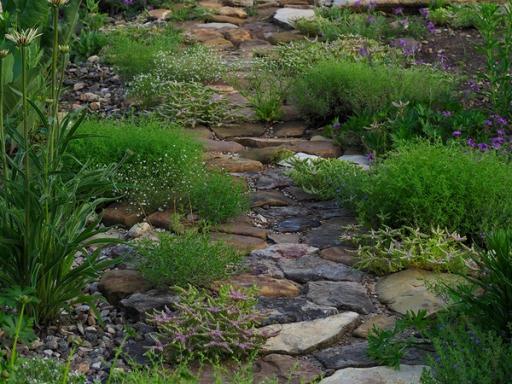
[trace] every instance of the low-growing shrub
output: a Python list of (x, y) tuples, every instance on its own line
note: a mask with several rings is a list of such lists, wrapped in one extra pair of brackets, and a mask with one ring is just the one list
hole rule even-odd
[(108, 63), (113, 65), (125, 79), (129, 80), (139, 74), (152, 72), (157, 54), (161, 52), (171, 52), (177, 50), (182, 40), (180, 33), (176, 30), (169, 26), (163, 29), (159, 28), (129, 28), (117, 30), (109, 34), (109, 43), (105, 50), (105, 57)]
[(17, 363), (14, 371), (9, 373), (9, 378), (1, 382), (8, 384), (52, 384), (56, 383), (77, 384), (86, 384), (86, 378), (81, 374), (73, 372), (66, 374), (66, 366), (55, 359), (47, 358), (34, 357), (32, 358), (27, 358), (19, 359)]
[(348, 240), (359, 247), (356, 253), (357, 267), (381, 275), (396, 272), (406, 268), (413, 267), (430, 270), (456, 272), (463, 273), (468, 271), (472, 257), (476, 257), (476, 251), (463, 243), (466, 239), (455, 233), (451, 233), (438, 228), (425, 233), (410, 227), (405, 227), (394, 229), (385, 226), (376, 230), (372, 229), (368, 232), (361, 232), (357, 227), (355, 232), (349, 231), (342, 236), (342, 240)]
[(473, 4), (464, 4), (462, 5), (456, 4), (430, 9), (428, 12), (428, 19), (437, 25), (444, 26), (449, 26), (453, 28), (469, 28), (477, 26), (480, 18), (478, 6)]
[(251, 291), (240, 291), (228, 286), (221, 286), (217, 295), (212, 295), (205, 291), (190, 286), (186, 289), (177, 288), (181, 295), (176, 312), (167, 309), (152, 315), (151, 319), (158, 329), (158, 337), (165, 359), (169, 361), (196, 360), (207, 360), (215, 362), (225, 357), (239, 361), (248, 357), (257, 352), (268, 336), (256, 329), (261, 320), (263, 315), (257, 311), (255, 307), (257, 300)]
[(502, 338), (494, 332), (468, 324), (441, 324), (439, 332), (432, 340), (434, 350), (433, 355), (429, 357), (427, 364), (428, 368), (424, 370), (420, 380), (420, 384), (449, 384), (453, 383), (468, 384), (508, 384), (512, 375), (512, 344), (507, 340)]
[(184, 287), (190, 284), (201, 286), (207, 286), (214, 281), (224, 278), (235, 269), (241, 257), (235, 249), (221, 242), (211, 241), (208, 233), (197, 233), (189, 231), (181, 235), (160, 234), (159, 242), (144, 241), (137, 245), (138, 255), (138, 266), (145, 278), (159, 286), (166, 286), (175, 285)]
[(340, 117), (350, 114), (373, 114), (391, 107), (392, 103), (397, 101), (416, 103), (423, 103), (427, 105), (442, 105), (448, 101), (453, 90), (454, 82), (444, 74), (427, 68), (415, 68), (405, 69), (382, 65), (371, 65), (361, 62), (352, 62), (346, 61), (332, 61), (322, 62), (298, 78), (291, 89), (290, 98), (303, 114), (312, 119), (321, 120), (328, 118)]
[(395, 151), (389, 153), (387, 158), (373, 167), (363, 192), (364, 198), (358, 203), (358, 211), (363, 221), (374, 226), (386, 225), (396, 229), (407, 225), (427, 232), (433, 227), (445, 228), (449, 231), (471, 236), (476, 240), (481, 233), (498, 228), (506, 227), (512, 224), (512, 178), (511, 165), (496, 153), (483, 153), (472, 151), (457, 145), (448, 146), (419, 142), (401, 146)]
[(114, 163), (120, 163), (113, 180), (113, 195), (122, 196), (136, 206), (145, 210), (149, 210), (169, 205), (177, 200), (184, 198), (189, 194), (193, 183), (203, 171), (201, 145), (176, 126), (166, 126), (154, 120), (135, 121), (89, 120), (84, 123), (80, 129), (80, 133), (94, 136), (85, 142), (77, 141), (72, 144), (72, 152), (75, 157), (93, 167), (101, 167)]
[(334, 159), (328, 159), (308, 160), (292, 161), (293, 168), (289, 173), (289, 175), (297, 186), (301, 187), (305, 191), (322, 200), (329, 200), (337, 198), (341, 200), (346, 205), (356, 201), (362, 188), (361, 185), (366, 180), (366, 172), (359, 166), (346, 161)]
[(211, 223), (218, 223), (226, 221), (229, 217), (234, 217), (248, 210), (249, 208), (249, 201), (246, 187), (242, 181), (238, 180), (227, 174), (215, 172), (208, 172), (202, 177), (197, 179), (194, 184), (190, 194), (190, 200), (193, 207), (200, 217)]

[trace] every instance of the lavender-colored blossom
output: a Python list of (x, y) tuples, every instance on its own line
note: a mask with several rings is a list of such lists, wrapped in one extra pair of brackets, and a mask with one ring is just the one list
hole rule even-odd
[(484, 121), (484, 125), (489, 127), (493, 126), (493, 121), (489, 119), (487, 119)]
[(373, 0), (372, 0), (368, 3), (367, 7), (369, 11), (372, 11), (376, 9), (377, 5), (375, 1)]
[(457, 138), (461, 137), (462, 133), (460, 130), (455, 130), (457, 131), (453, 131), (452, 134), (453, 137)]
[(356, 7), (360, 7), (361, 5), (361, 0), (355, 0), (353, 5)]
[(213, 313), (218, 313), (222, 310), (218, 307), (209, 307), (207, 308), (208, 312)]
[(467, 143), (467, 145), (473, 148), (475, 148), (477, 145), (474, 139), (473, 138), (469, 138), (466, 143)]
[(427, 22), (426, 26), (428, 31), (433, 34), (434, 33), (436, 32), (436, 28), (434, 23), (432, 21), (428, 21), (430, 22)]
[(428, 18), (429, 16), (429, 9), (427, 8), (421, 8), (419, 11), (419, 12), (424, 18)]
[(373, 163), (375, 160), (375, 154), (373, 152), (369, 152), (367, 155), (367, 158), (370, 163)]
[(409, 19), (407, 18), (403, 18), (398, 21), (401, 26), (405, 29), (407, 29), (409, 26)]
[(393, 9), (393, 13), (396, 15), (403, 15), (403, 7), (397, 7)]
[(508, 125), (508, 121), (503, 117), (499, 115), (494, 115), (495, 122), (499, 125)]
[(231, 290), (229, 294), (229, 297), (234, 300), (247, 300), (248, 297), (242, 292), (234, 290)]
[(480, 87), (477, 82), (473, 80), (469, 80), (467, 83), (467, 84), (471, 91), (475, 92), (479, 92), (480, 91)]
[(493, 148), (498, 149), (505, 143), (505, 139), (502, 137), (493, 137), (491, 140), (491, 144)]
[(372, 15), (368, 15), (366, 22), (367, 20), (367, 24), (371, 24), (370, 25), (376, 22), (376, 20), (375, 16)]
[(441, 113), (443, 117), (450, 117), (454, 114), (450, 111), (445, 111), (447, 110), (441, 112)]
[(223, 337), (223, 332), (218, 329), (216, 329), (211, 331), (210, 330), (209, 335), (215, 338), (217, 338), (219, 339)]
[(332, 125), (332, 128), (336, 130), (340, 129), (341, 127), (341, 123), (340, 125), (339, 121), (335, 121)]
[(174, 335), (174, 339), (179, 342), (183, 344), (187, 341), (187, 336), (184, 334), (178, 332)]
[(127, 6), (129, 6), (133, 4), (134, 2), (134, 0), (123, 0), (123, 4)]
[(486, 143), (479, 143), (478, 145), (478, 149), (483, 152), (487, 151), (489, 147)]
[[(362, 46), (359, 50), (358, 52), (360, 56), (364, 57), (368, 57), (369, 56), (369, 52), (367, 48), (368, 47)], [(337, 129), (340, 128), (340, 125), (338, 121), (337, 123), (333, 124), (333, 128)], [(337, 125), (337, 127), (334, 126)]]
[(505, 136), (505, 130), (503, 129), (499, 129), (496, 131), (498, 136), (501, 137)]

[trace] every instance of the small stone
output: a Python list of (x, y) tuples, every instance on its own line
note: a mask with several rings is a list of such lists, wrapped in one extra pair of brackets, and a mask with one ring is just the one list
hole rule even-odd
[(227, 223), (216, 227), (215, 230), (220, 232), (233, 234), (240, 235), (255, 237), (263, 239), (267, 238), (268, 231), (243, 222), (236, 222), (232, 223)]
[(218, 38), (214, 39), (211, 39), (203, 42), (203, 45), (210, 48), (219, 49), (231, 49), (234, 47), (232, 42), (223, 38)]
[(370, 331), (375, 327), (379, 329), (385, 330), (389, 330), (393, 328), (397, 319), (393, 316), (382, 314), (372, 316), (364, 321), (358, 328), (354, 330), (353, 335), (357, 337), (363, 338), (367, 338)]
[(263, 170), (263, 164), (257, 161), (247, 159), (239, 158), (234, 158), (226, 156), (219, 156), (211, 159), (207, 161), (208, 168), (213, 169), (218, 169), (223, 170), (227, 172), (237, 173), (250, 172), (257, 172)]
[(378, 365), (377, 363), (368, 356), (368, 342), (359, 342), (349, 345), (337, 346), (320, 351), (314, 355), (327, 369), (339, 369), (351, 367), (372, 367)]
[(158, 211), (153, 213), (146, 218), (147, 222), (154, 226), (154, 227), (163, 229), (168, 230), (170, 229), (171, 215), (174, 213), (173, 210), (166, 210), (164, 211)]
[(100, 57), (98, 55), (95, 55), (91, 56), (86, 60), (90, 63), (98, 63), (100, 61)]
[(237, 124), (227, 125), (223, 125), (219, 127), (212, 127), (212, 129), (219, 138), (223, 139), (241, 136), (260, 136), (264, 134), (267, 129), (266, 125), (259, 123), (245, 122), (241, 122)]
[(102, 276), (98, 284), (98, 288), (100, 291), (111, 304), (116, 305), (121, 300), (137, 292), (145, 292), (152, 286), (149, 282), (143, 278), (139, 272), (134, 270), (124, 269), (126, 270), (114, 270), (106, 271)]
[(86, 83), (82, 82), (78, 82), (73, 85), (73, 90), (77, 92), (78, 91), (82, 90), (83, 89), (87, 86)]
[(319, 227), (313, 229), (305, 235), (304, 241), (311, 245), (322, 249), (341, 245), (340, 236), (342, 232), (342, 227), (347, 225), (356, 224), (356, 219), (350, 216), (348, 217), (338, 217), (327, 220)]
[(90, 102), (98, 101), (100, 98), (101, 97), (91, 92), (87, 92), (82, 94), (81, 94), (79, 98), (81, 101)]
[(344, 155), (340, 157), (339, 156), (338, 160), (346, 161), (360, 166), (362, 168), (366, 170), (370, 168), (370, 162), (367, 156), (361, 155)]
[(262, 348), (263, 352), (270, 353), (283, 353), (293, 355), (308, 353), (316, 349), (332, 345), (335, 342), (353, 327), (359, 318), (359, 314), (352, 312), (345, 312), (336, 315), (321, 319), (310, 321), (286, 324), (277, 324), (264, 327), (260, 330), (262, 333), (271, 334), (278, 332), (276, 336), (270, 337)]
[(225, 33), (224, 37), (233, 43), (233, 44), (238, 45), (239, 45), (244, 42), (250, 41), (252, 38), (252, 36), (250, 32), (246, 30), (242, 29), (233, 29), (235, 30), (230, 30)]
[(148, 15), (150, 19), (158, 21), (164, 21), (168, 19), (171, 15), (172, 11), (168, 9), (156, 8), (158, 9), (153, 9), (148, 11)]
[(318, 252), (318, 248), (312, 247), (306, 244), (293, 244), (286, 243), (282, 244), (276, 244), (271, 246), (264, 249), (253, 251), (250, 255), (257, 258), (267, 258), (276, 260), (287, 259), (299, 259), (305, 256), (309, 256), (314, 255)]
[(104, 225), (108, 226), (117, 225), (121, 225), (127, 227), (131, 227), (142, 220), (142, 216), (137, 212), (135, 208), (127, 204), (116, 203), (109, 206), (103, 210), (102, 215), (102, 221)]
[(285, 244), (298, 243), (300, 239), (300, 235), (299, 234), (289, 233), (273, 233), (268, 236), (270, 240), (277, 244)]
[(313, 9), (308, 9), (286, 8), (281, 8), (276, 11), (273, 17), (273, 21), (285, 27), (294, 28), (295, 22), (299, 19), (312, 19), (315, 17), (315, 13)]
[(254, 5), (254, 0), (223, 0), (224, 4), (231, 6), (240, 7), (253, 7)]
[(247, 18), (247, 13), (244, 9), (237, 7), (224, 6), (216, 10), (219, 15), (225, 16), (229, 16), (238, 18), (243, 19)]
[(334, 246), (336, 247), (324, 248), (320, 253), (320, 257), (324, 259), (352, 266), (356, 263), (355, 257), (356, 251), (355, 249), (351, 249), (344, 246)]
[(97, 111), (100, 110), (101, 106), (101, 103), (99, 102), (93, 102), (89, 104), (89, 108), (93, 111)]
[(143, 320), (147, 312), (163, 309), (165, 307), (172, 308), (175, 304), (179, 302), (179, 297), (170, 293), (169, 291), (163, 290), (158, 290), (154, 289), (143, 293), (136, 293), (120, 301), (121, 305), (126, 312), (128, 316), (139, 320)]
[(142, 237), (147, 235), (151, 233), (152, 229), (151, 225), (150, 224), (146, 222), (141, 222), (143, 223), (138, 223), (131, 227), (127, 234), (128, 236), (129, 237), (133, 239)]
[(202, 139), (200, 140), (204, 147), (206, 151), (211, 152), (237, 153), (243, 151), (244, 147), (236, 142), (230, 141), (225, 141), (206, 139)]
[(319, 281), (315, 282), (309, 282), (306, 287), (308, 300), (309, 300), (319, 305), (336, 307), (338, 309), (351, 310), (359, 313), (366, 314), (373, 312), (375, 308), (370, 299), (363, 285), (357, 282), (344, 281), (342, 282)]
[(206, 29), (221, 30), (234, 29), (238, 28), (238, 26), (230, 23), (218, 22), (213, 22), (209, 23), (201, 24), (196, 24), (194, 27), (197, 29)]
[(274, 135), (277, 137), (302, 137), (306, 129), (306, 125), (304, 121), (288, 121), (281, 124), (274, 128)]
[(266, 206), (286, 206), (293, 203), (293, 200), (288, 198), (278, 191), (259, 191), (251, 193), (250, 197), (251, 201), (251, 208)]

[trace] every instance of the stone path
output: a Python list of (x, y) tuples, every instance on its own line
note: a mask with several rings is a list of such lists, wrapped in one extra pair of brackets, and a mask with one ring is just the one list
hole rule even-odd
[[(340, 240), (342, 226), (356, 222), (355, 217), (332, 201), (317, 201), (294, 185), (286, 173), (286, 168), (273, 165), (272, 160), (276, 151), (284, 149), (321, 157), (338, 157), (342, 155), (341, 149), (329, 141), (309, 140), (319, 132), (305, 124), (291, 106), (284, 106), (283, 122), (268, 125), (252, 120), (248, 101), (227, 84), (218, 84), (218, 88), (249, 110), (249, 121), (198, 131), (207, 151), (206, 160), (209, 167), (228, 171), (236, 177), (244, 177), (251, 189), (251, 213), (217, 228), (212, 237), (228, 242), (246, 253), (246, 272), (230, 279), (229, 283), (244, 287), (256, 285), (261, 296), (257, 307), (267, 314), (265, 322), (267, 329), (280, 331), (277, 335), (269, 339), (263, 350), (269, 355), (256, 363), (281, 377), (280, 382), (300, 382), (287, 380), (282, 371), (296, 363), (303, 368), (300, 375), (306, 384), (323, 375), (322, 384), (366, 384), (418, 383), (425, 357), (421, 352), (409, 354), (400, 372), (379, 366), (367, 356), (367, 335), (373, 324), (386, 329), (392, 327), (397, 315), (409, 309), (425, 308), (431, 313), (442, 305), (440, 299), (426, 291), (422, 278), (430, 274), (423, 271), (405, 271), (378, 280), (374, 277), (353, 268), (352, 247)], [(253, 50), (263, 48), (272, 49), (272, 44), (302, 37), (294, 31), (283, 28), (294, 15), (312, 15), (309, 5), (302, 0), (277, 2), (272, 0), (257, 3), (257, 16), (248, 17), (238, 0), (223, 4), (215, 0), (201, 1), (202, 6), (219, 12), (207, 23), (187, 23), (183, 25), (189, 38), (223, 52), (228, 61), (236, 57), (250, 58)], [(103, 279), (99, 288), (108, 291), (127, 308), (139, 313), (145, 310), (144, 300), (152, 301), (157, 306), (173, 301), (172, 296), (157, 300), (151, 293), (138, 293), (134, 286), (144, 284), (131, 275), (130, 292), (111, 292), (115, 287), (105, 288), (109, 279)], [(105, 210), (103, 221), (107, 224), (120, 224), (129, 227), (142, 220), (125, 206), (118, 205)], [(146, 219), (155, 227), (169, 228), (168, 213), (156, 212)], [(345, 159), (366, 164), (360, 153), (345, 154)], [(275, 7), (284, 3), (284, 8)]]

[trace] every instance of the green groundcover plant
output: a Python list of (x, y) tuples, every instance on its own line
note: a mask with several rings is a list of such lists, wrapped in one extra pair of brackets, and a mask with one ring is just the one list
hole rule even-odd
[(304, 115), (314, 120), (322, 120), (354, 114), (373, 114), (391, 107), (392, 103), (397, 101), (416, 103), (423, 103), (427, 105), (442, 105), (449, 100), (454, 89), (454, 82), (444, 74), (431, 69), (418, 67), (406, 69), (382, 65), (370, 65), (365, 62), (335, 61), (326, 61), (315, 66), (297, 79), (290, 91), (290, 99)]
[(362, 221), (374, 226), (385, 225), (396, 228), (406, 225), (416, 227), (423, 231), (429, 231), (434, 225), (477, 238), (483, 233), (493, 229), (510, 226), (512, 219), (512, 178), (511, 165), (496, 153), (482, 153), (455, 145), (450, 146), (420, 142), (401, 146), (395, 151), (389, 153), (387, 158), (372, 169), (362, 194), (364, 198), (360, 201), (357, 208)]
[(179, 235), (160, 234), (158, 242), (144, 241), (137, 245), (138, 257), (138, 266), (145, 278), (160, 286), (166, 286), (175, 285), (185, 287), (189, 284), (200, 286), (207, 286), (213, 282), (227, 277), (232, 271), (236, 270), (242, 256), (234, 248), (221, 242), (211, 241), (208, 233), (197, 233), (189, 231)]

